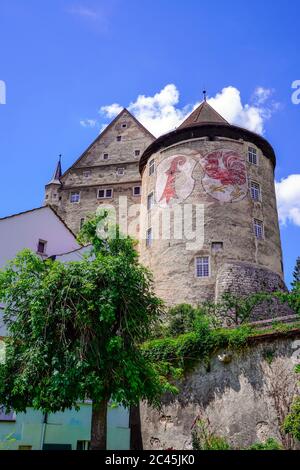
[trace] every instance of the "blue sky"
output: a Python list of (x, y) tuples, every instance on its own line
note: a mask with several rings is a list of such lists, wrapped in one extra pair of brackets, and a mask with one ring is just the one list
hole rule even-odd
[[(298, 19), (300, 14), (300, 3), (296, 1), (247, 1), (155, 0), (64, 1), (60, 0), (0, 0), (0, 80), (5, 81), (7, 90), (5, 105), (0, 105), (0, 156), (1, 162), (0, 217), (40, 205), (43, 199), (44, 184), (49, 180), (59, 153), (63, 153), (63, 167), (68, 167), (90, 143), (113, 114), (113, 108), (100, 108), (116, 104), (129, 107), (155, 131), (160, 120), (172, 126), (201, 99), (203, 86), (207, 88), (208, 94), (236, 122), (261, 131), (274, 147), (277, 154), (276, 181), (281, 182), (278, 187), (281, 209), (281, 231), (284, 253), (286, 280), (290, 281), (296, 257), (300, 255), (299, 243), (300, 227), (300, 165), (298, 139), (300, 132), (300, 107), (291, 102), (291, 83), (300, 78), (300, 65)], [(138, 95), (144, 95), (150, 98), (146, 104)]]

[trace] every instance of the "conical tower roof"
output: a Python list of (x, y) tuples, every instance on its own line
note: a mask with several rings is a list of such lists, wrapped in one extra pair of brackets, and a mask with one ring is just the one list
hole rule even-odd
[(61, 185), (61, 183), (60, 179), (62, 175), (61, 159), (61, 155), (58, 162), (56, 166), (55, 171), (51, 180), (48, 184), (57, 184)]
[(183, 122), (178, 128), (179, 129), (192, 126), (199, 125), (215, 123), (225, 124), (229, 125), (228, 121), (225, 120), (220, 114), (215, 111), (213, 107), (209, 105), (207, 101), (203, 101)]

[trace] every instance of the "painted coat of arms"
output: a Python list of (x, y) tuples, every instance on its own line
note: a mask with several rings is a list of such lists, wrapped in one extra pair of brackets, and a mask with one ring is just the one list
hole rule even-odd
[(222, 202), (236, 202), (241, 200), (246, 196), (248, 189), (246, 166), (243, 158), (241, 155), (234, 151), (226, 149), (221, 149), (210, 153), (199, 159), (204, 172), (202, 180), (203, 187), (206, 193), (210, 194), (214, 198)]
[(178, 154), (167, 158), (160, 163), (157, 168), (156, 193), (156, 202), (160, 207), (164, 207), (182, 202), (184, 200), (190, 195), (193, 190), (195, 181), (192, 177), (193, 170), (196, 164), (195, 160), (186, 155)]

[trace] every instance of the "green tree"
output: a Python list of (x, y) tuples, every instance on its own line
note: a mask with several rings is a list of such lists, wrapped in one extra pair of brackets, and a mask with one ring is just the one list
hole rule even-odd
[[(290, 412), (285, 419), (283, 427), (286, 433), (290, 433), (293, 437), (299, 441), (300, 441), (300, 396), (295, 397), (295, 398), (291, 407), (291, 411)], [(299, 375), (300, 371), (300, 364), (295, 367), (295, 370)]]
[(128, 237), (121, 237), (117, 228), (114, 237), (101, 240), (97, 234), (104, 232), (111, 234), (110, 227), (103, 225), (107, 214), (88, 220), (80, 235), (81, 241), (92, 244), (92, 256), (86, 256), (83, 260), (66, 263), (50, 260), (43, 261), (28, 249), (19, 253), (0, 274), (0, 301), (5, 304), (4, 320), (9, 332), (6, 342), (6, 352), (5, 363), (0, 365), (0, 403), (20, 413), (30, 407), (41, 410), (45, 413), (62, 411), (74, 407), (78, 409), (78, 403), (86, 399), (92, 399), (91, 449), (106, 449), (106, 422), (107, 404), (110, 399), (125, 406), (137, 405), (142, 398), (156, 405), (165, 386), (150, 361), (141, 354), (139, 343), (147, 338), (153, 324), (161, 313), (163, 303), (153, 294), (151, 274), (138, 263), (133, 241)]
[(298, 257), (296, 261), (296, 263), (295, 268), (293, 274), (293, 279), (292, 286), (294, 290), (298, 285), (299, 287), (300, 281), (300, 257)]

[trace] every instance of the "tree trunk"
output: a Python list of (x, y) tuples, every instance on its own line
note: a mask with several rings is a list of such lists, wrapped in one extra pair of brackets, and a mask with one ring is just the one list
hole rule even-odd
[(100, 403), (93, 403), (92, 408), (92, 413), (91, 436), (91, 445), (90, 450), (106, 450), (107, 428), (107, 412), (108, 400), (104, 400)]
[(138, 405), (136, 406), (131, 406), (130, 409), (130, 418), (129, 422), (130, 430), (130, 450), (143, 450), (143, 445), (141, 429), (140, 410), (140, 406)]

